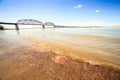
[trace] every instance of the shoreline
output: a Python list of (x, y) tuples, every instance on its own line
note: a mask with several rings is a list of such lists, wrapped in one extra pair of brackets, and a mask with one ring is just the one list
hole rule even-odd
[[(97, 58), (98, 57), (100, 56), (97, 54), (96, 55), (93, 53), (87, 51), (84, 52), (84, 49), (82, 52), (82, 49), (78, 51), (73, 49), (73, 51), (71, 47), (61, 44), (58, 42), (53, 42), (55, 43), (47, 41), (42, 41), (41, 39), (41, 41), (38, 39), (34, 37), (34, 39), (32, 38), (23, 38), (25, 39), (21, 42), (26, 44), (21, 45), (24, 46), (26, 49), (28, 46), (28, 50), (30, 48), (34, 48), (32, 49), (39, 51), (44, 51), (42, 52), (47, 51), (54, 52), (56, 54), (65, 56), (70, 57), (73, 59), (77, 59), (81, 61), (81, 60), (85, 62), (90, 63), (92, 65), (99, 65), (111, 67), (115, 68), (120, 70), (120, 65), (118, 64), (113, 63), (102, 59), (102, 61), (100, 58), (96, 59), (88, 57), (88, 58), (86, 57), (92, 55), (93, 56)], [(11, 50), (9, 51), (14, 51), (15, 46), (13, 49), (11, 48), (7, 50), (5, 50), (5, 52)], [(79, 53), (81, 56), (82, 57), (72, 54), (75, 53)], [(18, 47), (22, 48), (20, 46), (16, 46), (16, 48)], [(1, 53), (4, 53), (4, 51), (1, 51)], [(28, 44), (30, 45), (25, 45)], [(84, 54), (86, 55), (81, 55)], [(90, 55), (88, 54), (90, 53)]]
[[(47, 44), (43, 43), (48, 46), (46, 47), (50, 49), (49, 50), (59, 55), (70, 57), (73, 59), (76, 59), (81, 61), (86, 62), (92, 65), (96, 65), (103, 66), (112, 67), (112, 68), (120, 70), (120, 65), (118, 64), (112, 63), (108, 61), (104, 60), (94, 59), (90, 58), (86, 58), (82, 56), (81, 57), (79, 56), (74, 55), (70, 53), (71, 54), (67, 54), (69, 53), (70, 50), (71, 52), (71, 48), (67, 47), (64, 47), (64, 49), (62, 44), (61, 47), (59, 43), (59, 46), (55, 45), (58, 43), (55, 43), (55, 44), (46, 42), (46, 43)], [(79, 53), (78, 51), (77, 53)], [(57, 47), (57, 48), (56, 49), (56, 47)], [(74, 51), (73, 52), (74, 54)], [(82, 52), (81, 51), (81, 53), (82, 53)], [(84, 53), (84, 52), (83, 51), (83, 53)]]
[[(78, 51), (79, 50), (75, 51), (77, 50), (72, 50), (72, 48), (65, 45), (63, 45), (57, 42), (51, 43), (53, 42), (43, 41), (43, 44), (46, 45), (47, 49), (59, 55), (67, 56), (72, 58), (73, 59), (77, 59), (81, 61), (81, 60), (85, 62), (90, 63), (92, 65), (98, 65), (112, 67), (116, 69), (120, 70), (120, 65), (118, 64), (113, 63), (102, 59), (102, 56), (100, 60), (100, 58), (96, 59), (92, 58), (87, 58), (86, 54), (87, 55), (87, 53), (91, 54), (87, 56), (90, 56), (90, 55), (95, 57), (96, 57), (96, 58), (102, 55), (95, 54), (97, 55), (94, 54), (96, 53), (87, 52), (86, 50), (84, 53), (84, 49), (82, 52), (82, 49)], [(83, 53), (79, 55), (81, 55), (81, 57), (74, 54), (72, 53)], [(86, 53), (85, 54), (85, 55), (82, 54)], [(59, 48), (58, 46), (59, 44)]]

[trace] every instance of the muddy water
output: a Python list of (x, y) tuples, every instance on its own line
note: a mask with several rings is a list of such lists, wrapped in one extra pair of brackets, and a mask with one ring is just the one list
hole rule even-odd
[[(36, 50), (38, 46), (37, 45), (38, 44), (41, 44), (42, 41), (45, 45), (48, 45), (51, 50), (59, 54), (70, 56), (76, 58), (84, 59), (84, 60), (92, 62), (90, 63), (97, 62), (106, 62), (115, 64), (120, 65), (120, 30), (118, 27), (117, 29), (111, 28), (99, 28), (101, 29), (95, 28), (54, 28), (56, 29), (50, 28), (46, 28), (48, 29), (22, 29), (18, 32), (15, 30), (10, 30), (0, 31), (0, 55), (16, 49), (25, 47), (25, 48), (35, 47)], [(31, 44), (36, 42), (34, 41), (37, 41), (37, 43), (36, 46)], [(40, 40), (40, 43), (39, 42)]]

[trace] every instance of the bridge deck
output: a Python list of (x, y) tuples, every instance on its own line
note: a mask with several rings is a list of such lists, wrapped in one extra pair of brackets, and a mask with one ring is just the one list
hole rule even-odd
[(16, 25), (16, 23), (12, 23), (6, 22), (0, 22), (0, 24), (5, 24)]
[(27, 24), (15, 23), (4, 22), (0, 22), (0, 24), (5, 24), (14, 25), (18, 24), (19, 25), (42, 25), (40, 24)]

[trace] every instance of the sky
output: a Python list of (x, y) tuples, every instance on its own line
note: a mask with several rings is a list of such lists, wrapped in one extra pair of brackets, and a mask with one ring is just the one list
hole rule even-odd
[(17, 20), (22, 19), (33, 19), (38, 20), (44, 22), (52, 22), (57, 25), (61, 25), (78, 26), (116, 26), (120, 25), (120, 0), (0, 0), (0, 22), (17, 22)]

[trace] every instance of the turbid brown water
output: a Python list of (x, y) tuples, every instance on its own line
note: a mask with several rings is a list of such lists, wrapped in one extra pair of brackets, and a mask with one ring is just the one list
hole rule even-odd
[[(0, 48), (0, 79), (3, 80), (118, 80), (120, 79), (120, 75), (119, 62), (119, 56), (115, 56), (111, 53), (115, 50), (115, 55), (119, 55), (119, 50), (117, 50), (118, 47), (112, 44), (119, 44), (119, 40), (117, 39), (108, 38), (104, 37), (85, 35), (77, 35), (65, 33), (64, 34), (60, 32), (54, 32), (54, 30), (52, 30), (53, 32), (45, 30), (47, 31), (38, 32), (34, 31), (32, 32), (34, 33), (28, 31), (25, 33), (21, 31), (19, 35), (15, 34), (17, 33), (13, 31), (1, 31), (0, 38), (0, 43), (1, 41)], [(111, 54), (112, 55), (104, 55), (98, 54), (99, 50), (105, 50), (101, 52), (106, 52)], [(110, 46), (111, 45), (104, 45), (100, 43), (99, 42), (111, 42), (111, 43), (113, 47)], [(93, 39), (93, 42), (98, 40), (98, 43), (91, 45), (92, 43), (86, 41), (92, 41)], [(76, 42), (79, 41), (83, 41), (84, 44), (84, 39), (87, 44), (82, 45), (82, 42)], [(109, 46), (114, 49), (109, 51), (109, 47), (107, 49), (107, 46)], [(99, 63), (107, 64), (108, 63), (110, 65), (103, 65)], [(39, 33), (38, 36), (34, 34)], [(77, 40), (78, 36), (80, 38)], [(100, 47), (100, 46), (104, 46), (105, 47)], [(97, 50), (97, 54), (95, 54)], [(12, 34), (7, 34), (10, 33)]]

